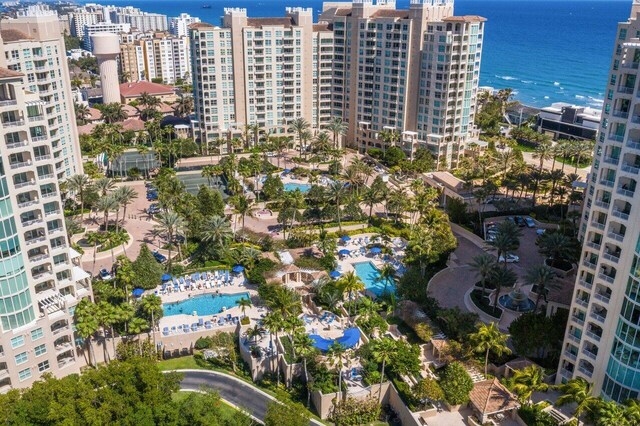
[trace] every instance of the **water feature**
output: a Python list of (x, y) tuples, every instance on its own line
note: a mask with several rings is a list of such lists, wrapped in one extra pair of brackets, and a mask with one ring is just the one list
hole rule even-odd
[(386, 292), (396, 292), (395, 282), (388, 278), (386, 284), (380, 277), (380, 273), (379, 271), (372, 262), (353, 263), (356, 275), (362, 280), (365, 285), (365, 288), (373, 293), (377, 296), (380, 296)]
[(312, 185), (308, 184), (296, 183), (289, 182), (291, 183), (285, 183), (284, 186), (284, 191), (288, 192), (292, 192), (293, 191), (298, 190), (303, 193), (305, 193), (309, 191)]
[(519, 287), (509, 293), (504, 295), (500, 296), (498, 300), (500, 305), (504, 308), (512, 311), (521, 312), (528, 312), (532, 311), (535, 307), (534, 302), (525, 295)]

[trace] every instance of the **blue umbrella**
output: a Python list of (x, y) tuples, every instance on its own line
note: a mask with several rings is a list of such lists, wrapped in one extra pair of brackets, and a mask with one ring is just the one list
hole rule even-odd
[(330, 275), (331, 278), (338, 278), (342, 275), (341, 274), (340, 272), (333, 270), (335, 271), (331, 271), (329, 275)]
[(337, 253), (342, 256), (348, 255), (350, 254), (350, 250), (344, 249), (341, 250)]
[(380, 254), (382, 251), (383, 250), (379, 247), (374, 247), (370, 249), (371, 253), (376, 254)]
[(144, 292), (144, 289), (140, 288), (136, 288), (132, 290), (132, 295), (137, 298), (141, 296)]
[(292, 171), (289, 169), (284, 169), (283, 173), (284, 172), (285, 173), (289, 173)]
[(351, 240), (351, 237), (347, 236), (349, 235), (344, 235), (346, 236), (341, 237), (341, 239), (343, 242), (347, 242)]
[(163, 282), (170, 281), (171, 281), (172, 278), (171, 275), (167, 274), (162, 275), (162, 278), (161, 278)]
[(237, 265), (233, 267), (232, 270), (234, 273), (239, 273), (244, 271), (244, 267), (240, 265)]

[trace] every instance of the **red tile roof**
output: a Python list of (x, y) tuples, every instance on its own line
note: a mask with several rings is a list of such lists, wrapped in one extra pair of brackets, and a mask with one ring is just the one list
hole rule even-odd
[(174, 94), (174, 87), (145, 81), (137, 81), (139, 82), (126, 83), (120, 84), (120, 94), (125, 98), (135, 98), (141, 96), (142, 93), (146, 93), (150, 95), (155, 95)]
[(486, 18), (480, 16), (474, 15), (465, 15), (463, 16), (454, 16), (448, 17), (443, 19), (444, 22), (485, 22)]
[(329, 32), (332, 30), (333, 26), (332, 24), (329, 24), (325, 22), (321, 22), (313, 25), (313, 31), (316, 32)]
[(512, 393), (500, 383), (498, 379), (494, 378), (476, 383), (469, 395), (471, 404), (483, 415), (487, 415), (516, 409), (520, 406)]
[(89, 108), (88, 113), (86, 116), (87, 119), (91, 121), (96, 121), (102, 119), (102, 114), (98, 109), (94, 108)]
[(129, 118), (121, 123), (122, 127), (124, 131), (141, 131), (145, 129), (144, 123), (145, 122), (137, 118)]
[(293, 19), (289, 17), (283, 17), (281, 18), (278, 17), (274, 18), (247, 18), (247, 25), (252, 27), (275, 26), (281, 26), (290, 27), (294, 25)]
[(197, 22), (199, 23), (193, 23), (188, 26), (189, 29), (195, 29), (207, 28), (211, 28), (215, 27), (211, 24), (202, 22)]
[(372, 17), (375, 18), (381, 18), (385, 17), (394, 18), (405, 18), (405, 19), (409, 17), (409, 11), (407, 10), (387, 10), (383, 9), (375, 12)]

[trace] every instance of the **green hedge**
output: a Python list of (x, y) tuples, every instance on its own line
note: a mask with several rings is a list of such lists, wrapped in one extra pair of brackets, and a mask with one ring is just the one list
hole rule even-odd
[(497, 319), (501, 318), (503, 311), (502, 309), (498, 307), (494, 308), (491, 301), (486, 295), (482, 295), (482, 289), (476, 289), (471, 292), (471, 299), (474, 304), (485, 313), (490, 316)]

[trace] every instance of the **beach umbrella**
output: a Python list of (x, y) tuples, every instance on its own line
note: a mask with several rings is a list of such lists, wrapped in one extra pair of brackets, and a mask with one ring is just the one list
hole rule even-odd
[(347, 236), (349, 235), (344, 235), (346, 236), (341, 237), (341, 239), (343, 242), (347, 242), (351, 240), (351, 237)]
[(341, 273), (337, 271), (333, 270), (335, 271), (331, 271), (329, 275), (331, 276), (329, 277), (336, 279), (334, 278), (339, 278), (341, 275)]
[(383, 250), (379, 247), (374, 247), (370, 249), (371, 253), (376, 254), (380, 254), (382, 251)]
[(244, 271), (244, 267), (240, 265), (237, 265), (233, 267), (232, 270), (234, 273), (240, 273)]
[(140, 288), (136, 288), (132, 290), (132, 295), (137, 298), (141, 296), (144, 292), (144, 289)]
[(171, 275), (167, 274), (163, 274), (161, 279), (162, 279), (163, 282), (171, 281), (172, 277)]
[(344, 256), (348, 255), (350, 254), (350, 250), (345, 249), (341, 249), (338, 253), (339, 255)]

